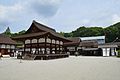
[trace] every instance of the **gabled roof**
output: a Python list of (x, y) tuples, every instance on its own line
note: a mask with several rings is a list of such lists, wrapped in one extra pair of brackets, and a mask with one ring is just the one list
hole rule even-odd
[(107, 48), (114, 47), (120, 47), (120, 42), (110, 42), (112, 43), (107, 43), (99, 45), (100, 49), (102, 46), (102, 48), (106, 48), (107, 46)]
[(68, 37), (67, 39), (71, 40), (73, 42), (68, 42), (63, 45), (67, 46), (78, 46), (80, 44), (81, 40), (79, 37)]
[(112, 42), (111, 44), (118, 45), (116, 46), (120, 47), (120, 42)]
[(69, 39), (68, 39), (56, 32), (51, 32), (50, 34), (60, 39), (63, 39), (65, 43), (66, 42), (73, 42)]
[(70, 37), (66, 38), (74, 42), (80, 42), (82, 40), (78, 37)]
[(47, 27), (47, 26), (37, 22), (34, 20), (33, 21), (30, 27), (26, 32), (26, 34), (30, 32), (28, 31), (33, 27), (35, 27), (38, 31), (39, 33), (40, 31), (47, 32), (56, 32), (55, 29), (53, 29), (49, 27)]
[(9, 37), (4, 35), (5, 34), (0, 34), (0, 44), (16, 44), (16, 42)]
[(87, 47), (98, 47), (98, 45), (97, 41), (84, 41), (80, 42), (80, 45), (78, 46)]
[(16, 40), (19, 39), (21, 40), (24, 39), (35, 37), (38, 37), (39, 35), (39, 37), (44, 35), (48, 33), (49, 32), (40, 32), (36, 33), (31, 33), (18, 36), (13, 38), (14, 39)]
[[(59, 39), (64, 41), (65, 42), (70, 42), (72, 41), (64, 37), (59, 34), (53, 29), (48, 27), (33, 20), (32, 24), (28, 30), (27, 29), (26, 33), (20, 36), (15, 37), (12, 39), (19, 40), (29, 38), (37, 37), (42, 36), (45, 34), (48, 34), (52, 37), (56, 39)], [(36, 30), (33, 30), (34, 29)], [(33, 31), (33, 32), (32, 33), (32, 31)]]

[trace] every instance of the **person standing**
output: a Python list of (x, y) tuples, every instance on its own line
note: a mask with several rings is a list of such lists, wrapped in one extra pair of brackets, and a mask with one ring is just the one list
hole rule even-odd
[(2, 56), (2, 55), (1, 51), (0, 54), (0, 60)]

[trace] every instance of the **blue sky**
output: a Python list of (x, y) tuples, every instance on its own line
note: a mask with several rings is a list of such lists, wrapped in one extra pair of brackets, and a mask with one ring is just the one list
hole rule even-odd
[(120, 0), (0, 0), (0, 32), (3, 32), (9, 26), (12, 32), (18, 32), (22, 30), (27, 30), (30, 26), (33, 20), (35, 20), (39, 22), (49, 26), (55, 29), (59, 32), (59, 31), (66, 32), (70, 32), (76, 29), (81, 26), (86, 26), (88, 27), (93, 26), (91, 27), (97, 26), (101, 26), (105, 27), (115, 23), (120, 22), (120, 4), (119, 6)]

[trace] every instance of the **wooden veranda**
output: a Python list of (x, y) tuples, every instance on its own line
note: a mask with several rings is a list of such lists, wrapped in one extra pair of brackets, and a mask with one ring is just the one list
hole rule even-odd
[(24, 49), (23, 53), (24, 57), (25, 58), (29, 56), (34, 58), (32, 59), (54, 59), (59, 58), (68, 57), (68, 54), (65, 52), (64, 45), (65, 42), (69, 42), (71, 41), (67, 39), (62, 36), (61, 37), (58, 33), (57, 34), (55, 30), (47, 27), (41, 24), (34, 21), (33, 22), (31, 26), (24, 35), (18, 36), (13, 38), (16, 40), (22, 41), (24, 44)]

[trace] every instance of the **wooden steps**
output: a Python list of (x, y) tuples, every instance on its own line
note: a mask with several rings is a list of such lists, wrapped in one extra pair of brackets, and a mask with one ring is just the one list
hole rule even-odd
[(69, 55), (67, 54), (44, 54), (36, 55), (30, 54), (26, 54), (23, 59), (26, 60), (45, 60), (56, 59), (69, 57)]

